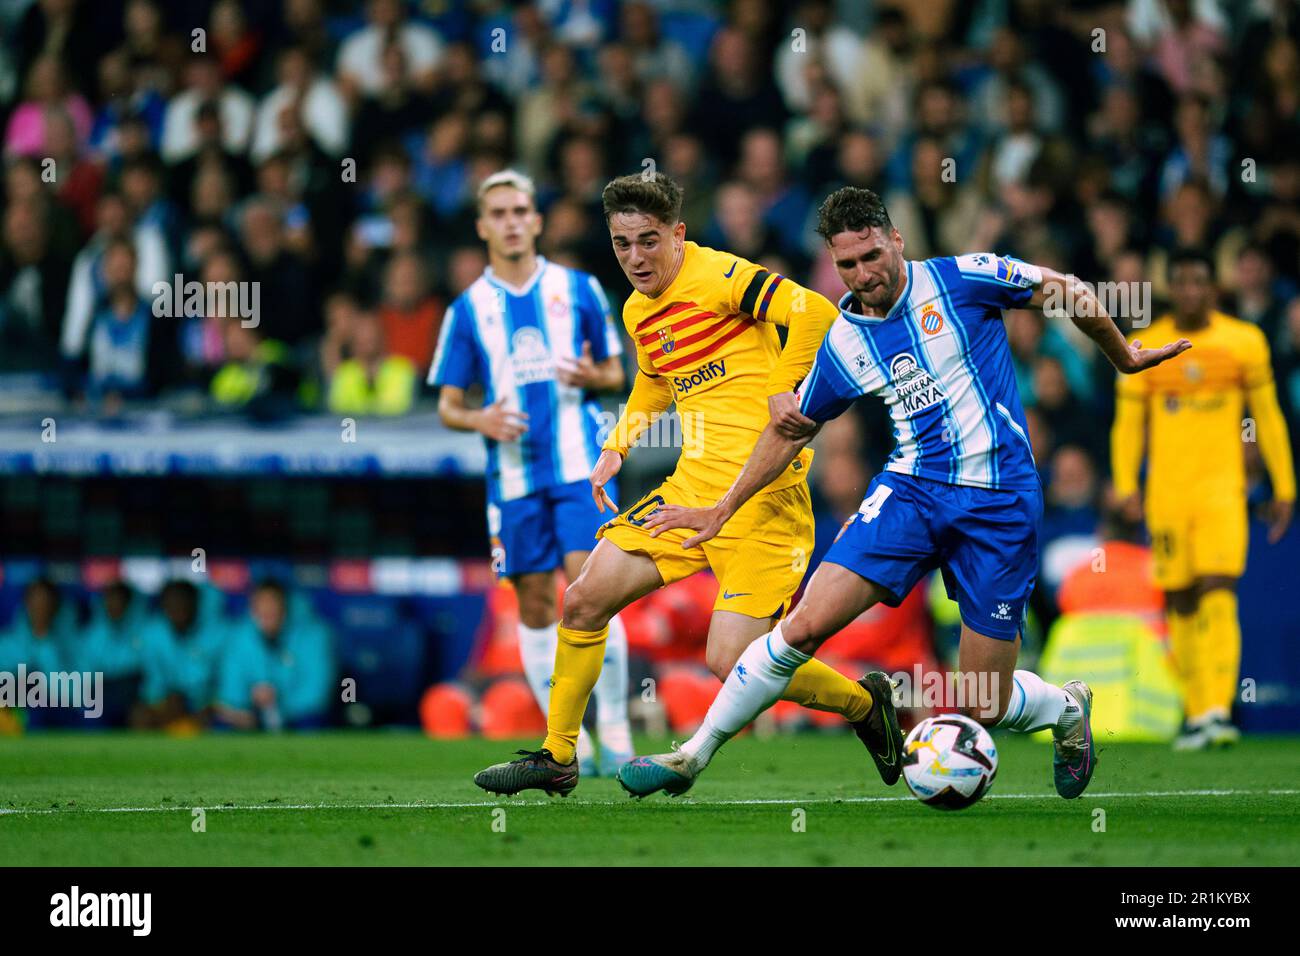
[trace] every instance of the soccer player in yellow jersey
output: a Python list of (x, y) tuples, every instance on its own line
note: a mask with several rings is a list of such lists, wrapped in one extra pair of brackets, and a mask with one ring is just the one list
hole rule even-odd
[[(813, 520), (806, 478), (813, 454), (804, 449), (763, 493), (755, 496), (704, 549), (683, 549), (687, 531), (654, 536), (642, 525), (664, 503), (691, 507), (715, 501), (734, 482), (767, 424), (793, 429), (802, 421), (793, 391), (804, 378), (838, 310), (829, 300), (739, 257), (687, 242), (680, 216), (682, 191), (670, 178), (659, 174), (620, 177), (606, 186), (602, 200), (615, 254), (634, 290), (623, 307), (623, 322), (636, 348), (637, 373), (631, 395), (590, 477), (598, 505), (618, 512), (604, 487), (618, 473), (629, 448), (656, 417), (675, 402), (683, 424), (683, 452), (674, 473), (658, 488), (599, 529), (597, 545), (565, 595), (548, 715), (548, 732), (542, 748), (477, 773), (475, 783), (490, 792), (512, 794), (529, 788), (565, 795), (578, 784), (575, 741), (591, 691), (600, 673), (609, 620), (626, 605), (659, 587), (711, 566), (720, 582), (705, 653), (711, 670), (723, 680), (746, 647), (786, 613), (813, 546)], [(901, 752), (902, 740), (887, 677), (874, 671), (855, 683), (815, 658), (797, 670), (784, 697), (811, 708), (841, 713), (854, 727), (889, 785), (898, 780), (899, 762), (880, 758)], [(789, 328), (783, 351), (775, 325)]]
[(1186, 722), (1174, 746), (1180, 750), (1233, 743), (1239, 736), (1229, 717), (1237, 686), (1241, 642), (1235, 587), (1245, 565), (1248, 535), (1243, 441), (1256, 440), (1272, 482), (1273, 498), (1269, 506), (1269, 542), (1276, 543), (1291, 519), (1296, 488), (1288, 435), (1275, 393), (1267, 341), (1259, 328), (1213, 309), (1215, 290), (1212, 259), (1198, 251), (1184, 249), (1169, 259), (1169, 287), (1174, 311), (1154, 322), (1142, 337), (1160, 341), (1184, 336), (1194, 344), (1190, 351), (1141, 375), (1119, 378), (1116, 416), (1111, 437), (1114, 490), (1131, 518), (1143, 514), (1138, 475), (1146, 447), (1145, 517), (1153, 544), (1156, 585), (1164, 591), (1170, 646), (1185, 689)]

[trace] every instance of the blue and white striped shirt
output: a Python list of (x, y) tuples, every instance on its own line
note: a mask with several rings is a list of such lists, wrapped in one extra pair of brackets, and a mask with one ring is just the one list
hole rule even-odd
[(1001, 310), (1026, 306), (1041, 278), (1040, 270), (1025, 262), (984, 252), (959, 256), (906, 262), (907, 282), (902, 295), (884, 318), (867, 317), (850, 310), (857, 305), (851, 292), (840, 301), (841, 315), (833, 324), (799, 393), (803, 414), (821, 422), (837, 416), (861, 396), (874, 395), (884, 400), (893, 420), (896, 445), (885, 470), (961, 485), (994, 489), (1031, 490), (1039, 486)]
[(508, 408), (528, 414), (527, 431), (518, 441), (502, 443), (487, 439), (489, 502), (511, 501), (548, 487), (587, 479), (599, 454), (600, 405), (586, 391), (559, 383), (555, 362), (581, 356), (584, 342), (589, 342), (594, 362), (622, 353), (621, 341), (613, 323), (608, 300), (594, 276), (549, 262), (539, 256), (537, 270), (521, 290), (508, 286), (495, 277), (490, 268), (452, 303), (445, 317), (428, 379), (431, 385), (466, 388), (477, 382), (485, 387), (485, 405), (506, 397)]

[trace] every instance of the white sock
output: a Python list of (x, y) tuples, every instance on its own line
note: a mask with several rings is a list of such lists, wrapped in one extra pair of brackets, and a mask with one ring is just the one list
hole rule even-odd
[(602, 670), (595, 687), (597, 731), (604, 762), (610, 753), (630, 756), (634, 753), (627, 707), (628, 677), (628, 653), (626, 629), (617, 615), (610, 620)]
[(1077, 724), (1082, 712), (1078, 702), (1064, 689), (1047, 683), (1035, 673), (1024, 670), (1016, 670), (1013, 674), (1013, 688), (1006, 712), (997, 725), (1018, 732), (1030, 732), (1051, 727), (1058, 736), (1069, 731)]
[[(520, 655), (526, 679), (543, 714), (548, 714), (551, 681), (558, 642), (558, 631), (556, 622), (541, 628), (529, 627), (520, 622), (517, 627), (518, 632)], [(579, 728), (577, 754), (579, 760), (589, 760), (594, 753), (594, 746), (585, 728)]]
[(679, 750), (691, 758), (698, 772), (704, 769), (720, 746), (750, 723), (757, 715), (777, 701), (788, 685), (796, 669), (809, 660), (810, 656), (792, 648), (783, 640), (779, 623), (773, 631), (756, 639), (743, 652), (712, 703), (700, 728)]

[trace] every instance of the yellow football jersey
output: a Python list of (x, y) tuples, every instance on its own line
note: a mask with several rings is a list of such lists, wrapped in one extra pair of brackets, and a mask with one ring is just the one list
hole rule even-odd
[[(1178, 330), (1171, 316), (1163, 316), (1136, 337), (1155, 348), (1184, 337), (1193, 343), (1191, 350), (1154, 368), (1119, 379), (1115, 445), (1115, 488), (1122, 495), (1136, 490), (1144, 418), (1148, 466), (1147, 499), (1205, 495), (1243, 495), (1245, 491), (1244, 440), (1251, 440), (1251, 427), (1245, 420), (1247, 399), (1275, 404), (1267, 340), (1258, 327), (1216, 311), (1205, 328), (1187, 333)], [(1260, 448), (1266, 453), (1280, 450)], [(1289, 447), (1286, 456), (1289, 471)]]
[[(683, 261), (674, 282), (654, 299), (634, 290), (623, 307), (623, 322), (634, 343), (640, 373), (670, 382), (683, 429), (683, 451), (673, 478), (705, 491), (723, 493), (735, 480), (769, 420), (767, 397), (775, 391), (790, 390), (807, 374), (819, 343), (838, 314), (838, 308), (825, 298), (740, 257), (686, 241)], [(805, 479), (813, 454), (806, 447), (769, 489), (778, 490)], [(775, 324), (788, 325), (794, 315), (802, 326), (797, 345), (793, 327), (784, 357)], [(620, 447), (613, 438), (605, 447)]]

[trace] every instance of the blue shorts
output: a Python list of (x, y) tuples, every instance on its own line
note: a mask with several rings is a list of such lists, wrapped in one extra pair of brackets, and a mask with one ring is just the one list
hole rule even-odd
[(885, 471), (873, 480), (858, 512), (851, 517), (823, 559), (847, 568), (891, 592), (885, 603), (897, 607), (919, 580), (936, 568), (941, 569), (949, 597), (957, 601), (963, 623), (978, 633), (1004, 640), (1014, 640), (1021, 631), (1038, 564), (1038, 527), (1042, 509), (1042, 491), (991, 490), (952, 484)]
[[(501, 576), (550, 571), (562, 567), (564, 555), (574, 551), (591, 551), (596, 545), (596, 530), (612, 516), (608, 513), (600, 513), (592, 497), (590, 483), (585, 480), (541, 489), (523, 497), (504, 502), (488, 504), (488, 522), (492, 548), (492, 568)], [(617, 483), (612, 481), (606, 487), (611, 499), (618, 501)]]

